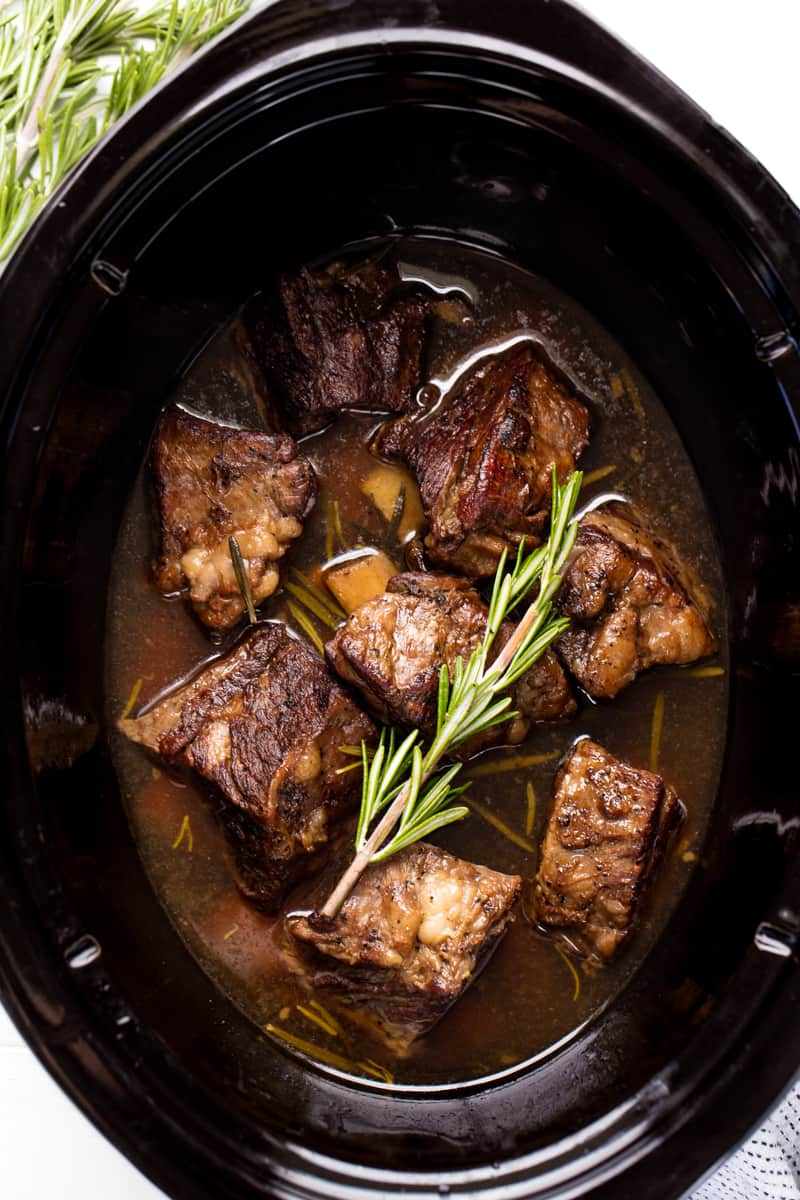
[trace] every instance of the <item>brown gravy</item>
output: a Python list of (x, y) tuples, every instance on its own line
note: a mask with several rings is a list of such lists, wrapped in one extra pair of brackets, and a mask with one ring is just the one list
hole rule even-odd
[[(346, 1021), (334, 1036), (308, 1015), (308, 998), (286, 971), (278, 949), (281, 922), (250, 909), (233, 886), (207, 785), (189, 772), (163, 770), (135, 746), (114, 735), (115, 758), (129, 817), (148, 874), (175, 926), (205, 971), (261, 1029), (271, 1025), (288, 1053), (308, 1053), (323, 1065), (379, 1086), (446, 1086), (509, 1072), (546, 1054), (607, 1005), (642, 961), (673, 910), (700, 855), (723, 750), (727, 701), (726, 611), (718, 556), (698, 480), (663, 407), (623, 351), (587, 313), (548, 283), (483, 252), (444, 241), (406, 239), (396, 251), (406, 275), (428, 281), (441, 294), (427, 374), (440, 387), (473, 353), (521, 336), (535, 336), (553, 362), (569, 376), (592, 408), (594, 435), (581, 465), (588, 478), (583, 498), (608, 490), (622, 491), (647, 513), (658, 531), (668, 536), (705, 585), (721, 650), (713, 671), (673, 668), (653, 669), (609, 703), (583, 702), (578, 718), (564, 725), (534, 727), (524, 745), (493, 752), (472, 764), (474, 812), (468, 820), (442, 831), (438, 841), (455, 854), (532, 879), (559, 757), (579, 734), (588, 734), (634, 765), (648, 766), (655, 701), (662, 694), (664, 716), (657, 765), (688, 807), (686, 822), (641, 910), (636, 930), (616, 962), (603, 970), (588, 971), (536, 931), (521, 911), (485, 971), (433, 1031), (401, 1063)], [(181, 599), (163, 599), (147, 579), (154, 527), (147, 467), (144, 463), (121, 526), (113, 567), (107, 630), (107, 718), (112, 728), (136, 689), (133, 712), (218, 650)], [(301, 570), (323, 560), (330, 502), (338, 499), (345, 535), (353, 524), (380, 531), (381, 523), (358, 485), (376, 464), (366, 445), (377, 418), (353, 414), (302, 443), (320, 475), (320, 499), (288, 561)], [(172, 398), (202, 414), (242, 424), (261, 424), (261, 405), (240, 350), (235, 320), (197, 357)], [(289, 619), (286, 591), (281, 590), (261, 608), (264, 617)]]

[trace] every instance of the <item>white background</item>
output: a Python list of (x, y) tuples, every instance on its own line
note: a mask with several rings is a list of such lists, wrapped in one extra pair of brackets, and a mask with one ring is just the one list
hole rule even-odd
[[(762, 161), (795, 200), (800, 204), (800, 154), (797, 125), (800, 70), (800, 0), (759, 0), (745, 4), (730, 0), (585, 0), (583, 7), (651, 61), (681, 87)], [(0, 1009), (0, 1198), (13, 1200), (157, 1200), (162, 1195), (95, 1131), (58, 1089), (19, 1038), (5, 1014)]]

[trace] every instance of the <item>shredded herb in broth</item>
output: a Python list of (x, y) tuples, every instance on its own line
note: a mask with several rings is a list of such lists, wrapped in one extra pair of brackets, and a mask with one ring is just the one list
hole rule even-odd
[[(538, 933), (521, 908), (492, 960), (435, 1029), (402, 1060), (298, 983), (281, 953), (281, 921), (257, 913), (235, 891), (215, 817), (215, 801), (202, 781), (187, 769), (157, 769), (137, 746), (115, 737), (115, 759), (132, 827), (148, 874), (174, 924), (205, 970), (255, 1024), (285, 1049), (377, 1086), (449, 1084), (491, 1076), (536, 1059), (609, 1003), (658, 937), (700, 856), (705, 826), (715, 794), (724, 736), (727, 697), (726, 648), (723, 641), (718, 661), (693, 668), (663, 668), (645, 673), (611, 702), (583, 703), (578, 718), (563, 724), (533, 726), (524, 744), (482, 756), (462, 771), (473, 783), (463, 799), (472, 809), (469, 817), (432, 837), (453, 854), (523, 877), (528, 896), (560, 758), (578, 735), (588, 734), (637, 767), (657, 766), (688, 807), (687, 823), (644, 900), (633, 936), (614, 963), (592, 973), (580, 971), (566, 949)], [(611, 486), (634, 499), (705, 584), (712, 606), (711, 623), (721, 641), (726, 633), (725, 603), (715, 545), (698, 481), (664, 410), (625, 353), (586, 312), (546, 282), (484, 253), (443, 241), (407, 239), (396, 249), (406, 273), (418, 278), (460, 280), (458, 298), (435, 323), (427, 376), (445, 380), (477, 349), (530, 335), (574, 382), (593, 412), (592, 441), (580, 464), (586, 475), (581, 503)], [(258, 617), (283, 619), (319, 650), (345, 614), (325, 584), (324, 565), (339, 555), (370, 545), (403, 569), (410, 498), (401, 487), (390, 501), (382, 479), (369, 484), (385, 511), (362, 489), (378, 464), (368, 447), (377, 419), (352, 413), (301, 443), (320, 476), (320, 496), (301, 537), (288, 554), (281, 589), (258, 610)], [(216, 651), (182, 599), (162, 599), (147, 580), (154, 531), (149, 483), (144, 466), (123, 521), (113, 565), (107, 637), (107, 697), (109, 724), (141, 707)], [(211, 380), (227, 369), (229, 378), (246, 379), (234, 323), (205, 349), (180, 384), (175, 399), (214, 418), (259, 426), (261, 400), (242, 388), (228, 388), (215, 410)], [(361, 749), (353, 746), (345, 771), (361, 771)]]
[(581, 984), (580, 977), (576, 968), (571, 960), (561, 946), (555, 943), (555, 950), (566, 966), (570, 973), (574, 984), (574, 988), (572, 996), (573, 1003), (577, 1003), (580, 997)]
[(527, 813), (526, 812), (525, 833), (529, 838), (534, 828), (536, 812), (536, 796), (533, 782), (529, 779), (526, 785)]
[(469, 795), (464, 795), (463, 803), (514, 845), (531, 855), (535, 853), (536, 848), (529, 838), (523, 837), (492, 812), (490, 808)]
[(499, 772), (515, 771), (530, 768), (554, 761), (561, 756), (561, 750), (553, 750), (542, 753), (525, 755), (525, 754), (506, 753), (504, 757), (497, 759), (492, 756), (491, 760), (481, 760), (467, 771), (472, 779), (484, 776), (493, 776)]
[(653, 709), (650, 744), (649, 767), (652, 772), (657, 773), (659, 766), (661, 742), (664, 718), (664, 692), (659, 692), (656, 697)]

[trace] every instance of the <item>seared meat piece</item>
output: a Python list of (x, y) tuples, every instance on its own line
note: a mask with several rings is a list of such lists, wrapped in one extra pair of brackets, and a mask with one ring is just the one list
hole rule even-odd
[(365, 1007), (374, 1027), (396, 1053), (404, 1053), (415, 1039), (430, 1030), (461, 994), (488, 959), (510, 919), (510, 910), (520, 889), (520, 879), (460, 860), (431, 844), (418, 843), (386, 861), (369, 866), (334, 919), (315, 914), (288, 916), (288, 927), (294, 937), (314, 948), (305, 957), (315, 988), (329, 988), (355, 1008)]
[(552, 466), (556, 467), (560, 483), (568, 477), (588, 440), (589, 414), (565, 383), (555, 376), (528, 342), (480, 362), (464, 376), (442, 407), (425, 418), (405, 416), (391, 424), (382, 435), (379, 451), (387, 457), (402, 459), (415, 472), (430, 529), (425, 545), (436, 564), (458, 568), (474, 579), (493, 574), (503, 548), (515, 549), (523, 535), (530, 549), (539, 544), (550, 503)]
[(683, 818), (684, 808), (673, 790), (659, 776), (623, 763), (594, 741), (584, 738), (575, 745), (556, 776), (554, 801), (543, 843), (535, 888), (536, 916), (543, 927), (560, 932), (582, 952), (601, 961), (609, 959), (628, 935), (643, 886), (660, 859), (669, 836)]
[(189, 587), (189, 596), (200, 619), (207, 625), (221, 630), (233, 626), (245, 609), (233, 569), (228, 539), (231, 534), (237, 537), (256, 604), (272, 594), (280, 579), (278, 562), (290, 543), (299, 537), (316, 495), (316, 479), (310, 461), (300, 454), (292, 438), (221, 425), (176, 408), (165, 411), (158, 426), (154, 454), (154, 465), (160, 516), (161, 547), (153, 568), (156, 585), (167, 594)]
[(350, 772), (339, 775), (337, 770), (351, 761), (339, 752), (339, 745), (374, 741), (373, 723), (340, 689), (319, 658), (277, 624), (258, 625), (230, 654), (215, 661), (187, 684), (167, 696), (141, 717), (118, 722), (125, 735), (171, 761), (185, 761), (218, 787), (226, 800), (219, 816), (233, 853), (241, 892), (266, 911), (277, 907), (290, 884), (318, 863), (319, 851), (326, 849), (340, 819), (359, 805), (360, 779)]
[[(386, 592), (356, 608), (326, 647), (326, 657), (338, 674), (361, 691), (368, 706), (384, 723), (416, 726), (429, 733), (435, 724), (439, 671), (444, 662), (452, 670), (458, 655), (465, 661), (480, 643), (486, 629), (487, 607), (473, 587), (462, 578), (439, 573), (405, 573), (391, 579)], [(467, 754), (500, 741), (520, 741), (526, 734), (529, 721), (556, 720), (572, 715), (576, 706), (566, 677), (555, 655), (549, 651), (516, 685), (512, 703), (520, 717), (481, 736), (479, 744), (466, 743)], [(514, 626), (506, 621), (495, 642), (498, 651), (511, 635)]]
[(569, 681), (555, 653), (549, 648), (531, 669), (519, 679), (514, 688), (513, 705), (521, 714), (532, 722), (559, 721), (568, 719), (575, 715), (577, 706)]
[(396, 267), (372, 263), (348, 274), (340, 262), (318, 273), (302, 268), (296, 276), (283, 275), (278, 282), (278, 297), (251, 309), (245, 319), (268, 381), (281, 403), (292, 428), (301, 435), (323, 427), (340, 410), (350, 408), (380, 412), (412, 412), (421, 377), (427, 307), (423, 297), (403, 289)]
[(656, 664), (685, 664), (715, 652), (716, 644), (699, 610), (680, 579), (679, 568), (666, 546), (634, 520), (608, 511), (595, 511), (583, 518), (557, 603), (560, 611), (575, 622), (556, 643), (559, 655), (586, 692), (593, 697), (612, 697), (634, 680), (638, 672)]
[(439, 669), (445, 661), (451, 668), (459, 654), (465, 661), (484, 635), (487, 608), (468, 581), (450, 575), (418, 573), (401, 574), (390, 580), (386, 591), (356, 608), (326, 647), (326, 659), (342, 678), (359, 688), (370, 708), (386, 723), (428, 728), (435, 717)]

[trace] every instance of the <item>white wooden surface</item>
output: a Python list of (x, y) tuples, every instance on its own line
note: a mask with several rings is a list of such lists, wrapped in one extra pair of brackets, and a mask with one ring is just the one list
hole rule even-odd
[[(798, 110), (798, 46), (800, 42), (800, 0), (760, 0), (754, 4), (736, 4), (726, 0), (584, 0), (583, 7), (653, 62), (754, 153), (800, 204), (800, 153), (796, 122)], [(11, 1200), (155, 1200), (162, 1195), (102, 1138), (52, 1082), (0, 1008), (0, 1199)]]
[(5, 1200), (159, 1200), (164, 1195), (134, 1169), (120, 1153), (100, 1135), (56, 1085), (20, 1038), (5, 1012), (0, 1007), (0, 1197)]

